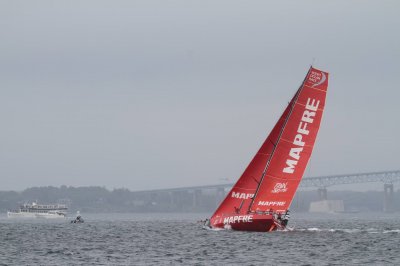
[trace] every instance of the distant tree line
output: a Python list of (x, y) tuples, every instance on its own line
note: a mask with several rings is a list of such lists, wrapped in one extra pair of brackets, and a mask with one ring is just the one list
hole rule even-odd
[[(0, 211), (3, 213), (10, 209), (16, 209), (20, 204), (27, 203), (34, 201), (45, 204), (56, 203), (63, 203), (68, 205), (71, 212), (78, 210), (85, 212), (198, 212), (213, 212), (222, 199), (212, 191), (169, 191), (161, 190), (136, 192), (125, 189), (119, 189), (109, 190), (103, 187), (92, 186), (90, 187), (75, 187), (67, 186), (55, 187), (50, 186), (46, 187), (37, 187), (29, 188), (21, 192), (9, 191), (0, 191)], [(354, 211), (370, 211), (377, 212), (382, 211), (383, 207), (384, 196), (383, 192), (376, 191), (366, 192), (342, 191), (328, 191), (328, 198), (332, 200), (344, 200), (345, 210)], [(310, 202), (319, 200), (317, 191), (299, 191), (296, 196), (292, 204), (292, 210), (302, 212), (308, 211)], [(393, 211), (399, 211), (400, 201), (400, 191), (395, 191), (393, 197), (392, 207)]]

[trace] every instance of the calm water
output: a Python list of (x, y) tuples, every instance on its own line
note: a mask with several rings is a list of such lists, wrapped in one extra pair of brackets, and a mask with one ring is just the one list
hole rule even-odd
[(290, 224), (296, 228), (291, 232), (258, 233), (204, 230), (197, 221), (208, 216), (204, 214), (134, 214), (124, 215), (118, 214), (88, 215), (82, 214), (85, 224), (71, 224), (67, 221), (17, 221), (7, 220), (4, 216), (0, 217), (0, 264), (5, 265), (175, 265), (226, 265), (230, 264), (261, 265), (354, 265), (370, 264), (375, 265), (400, 265), (400, 214), (384, 215), (380, 213), (376, 216), (364, 214), (319, 215), (311, 214), (293, 214)]

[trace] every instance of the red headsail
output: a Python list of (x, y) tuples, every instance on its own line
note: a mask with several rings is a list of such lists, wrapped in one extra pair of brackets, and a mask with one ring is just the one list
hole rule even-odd
[(328, 73), (319, 70), (311, 67), (308, 72), (306, 77), (302, 84), (267, 138), (240, 178), (234, 186), (211, 218), (211, 224), (225, 216), (232, 215), (241, 215), (254, 212), (272, 210), (276, 212), (282, 212), (288, 209), (303, 175), (312, 151), (320, 124), (324, 107), (328, 81)]

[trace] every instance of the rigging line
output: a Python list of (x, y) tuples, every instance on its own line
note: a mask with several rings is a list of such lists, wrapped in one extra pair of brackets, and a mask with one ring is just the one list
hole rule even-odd
[(242, 200), (241, 204), (240, 204), (239, 208), (234, 207), (236, 208), (235, 209), (239, 215), (241, 208), (242, 208), (245, 201), (246, 200)]
[[(300, 87), (297, 91), (295, 95), (294, 100), (290, 109), (289, 113), (285, 119), (284, 123), (281, 129), (276, 142), (278, 144), (280, 140), (284, 130), (293, 111), (296, 103), (300, 94), (304, 88), (305, 83), (310, 72), (312, 68), (312, 65), (311, 65)], [(253, 197), (249, 205), (248, 212), (250, 212), (255, 199), (258, 194), (260, 188), (266, 174), (266, 172), (270, 164), (272, 158), (274, 154), (277, 147), (277, 144), (273, 149), (268, 159), (265, 167), (260, 180), (257, 187)]]

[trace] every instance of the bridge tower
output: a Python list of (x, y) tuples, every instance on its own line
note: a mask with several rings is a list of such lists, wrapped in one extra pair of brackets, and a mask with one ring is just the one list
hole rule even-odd
[(202, 191), (201, 189), (196, 189), (193, 191), (192, 206), (195, 209), (199, 207), (201, 203)]
[(319, 199), (320, 201), (327, 200), (327, 188), (325, 187), (320, 187), (319, 189), (318, 187), (318, 191)]
[(386, 212), (392, 212), (393, 210), (393, 196), (394, 188), (392, 183), (388, 184), (385, 183), (384, 186), (384, 200), (383, 211)]

